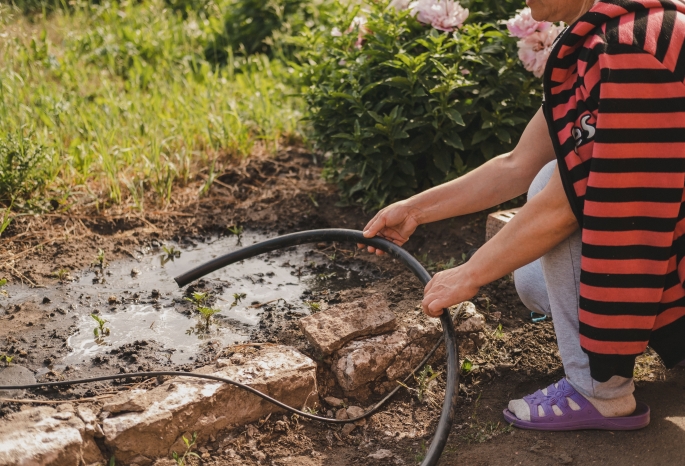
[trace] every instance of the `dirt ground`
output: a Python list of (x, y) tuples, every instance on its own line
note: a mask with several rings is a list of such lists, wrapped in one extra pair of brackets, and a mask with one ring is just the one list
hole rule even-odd
[[(56, 365), (68, 352), (67, 338), (74, 329), (74, 314), (110, 307), (108, 300), (87, 303), (88, 297), (48, 292), (57, 285), (56, 270), (74, 273), (92, 266), (100, 248), (110, 261), (127, 258), (170, 239), (181, 245), (228, 233), (231, 226), (282, 233), (330, 227), (361, 229), (371, 214), (354, 207), (339, 207), (336, 191), (320, 179), (321, 168), (307, 152), (293, 147), (270, 159), (256, 158), (226, 166), (207, 196), (197, 201), (195, 184), (178, 190), (172, 204), (140, 213), (125, 208), (95, 212), (82, 208), (70, 213), (57, 212), (40, 217), (17, 217), (0, 242), (0, 276), (33, 287), (22, 305), (6, 306), (0, 295), (0, 351), (39, 375), (38, 380), (56, 380), (75, 377), (72, 368)], [(462, 374), (459, 405), (450, 439), (440, 465), (554, 465), (558, 464), (655, 465), (685, 464), (685, 401), (685, 369), (666, 370), (651, 352), (641, 357), (636, 371), (637, 397), (652, 407), (652, 425), (638, 432), (604, 432), (538, 433), (513, 429), (504, 423), (501, 412), (511, 398), (526, 395), (559, 379), (563, 375), (551, 321), (534, 322), (519, 300), (509, 277), (484, 287), (473, 302), (488, 320), (484, 340), (461, 345), (473, 368)], [(432, 388), (433, 395), (421, 402), (405, 389), (368, 423), (345, 436), (336, 428), (279, 414), (212, 439), (200, 439), (197, 464), (217, 465), (244, 464), (302, 465), (417, 464), (422, 460), (437, 423), (444, 385), (442, 376)], [(372, 292), (385, 294), (396, 312), (409, 312), (420, 302), (422, 287), (417, 280), (390, 260), (356, 252), (352, 245), (335, 245), (335, 263), (319, 265), (324, 272), (331, 267), (356, 267), (371, 279), (346, 290), (319, 290), (312, 299), (322, 303), (336, 303)], [(467, 253), (483, 243), (486, 213), (421, 226), (406, 246), (432, 272), (459, 264)], [(227, 350), (207, 344), (204, 353), (190, 364), (178, 365), (163, 357), (164, 349), (153, 340), (115, 348), (108, 357), (94, 357), (79, 376), (174, 368), (188, 370), (208, 363)], [(251, 341), (289, 343), (309, 355), (312, 351), (289, 315), (276, 307), (264, 313), (260, 325), (251, 333)], [(142, 381), (129, 379), (117, 384), (103, 383), (54, 391), (38, 391), (24, 395), (27, 400), (49, 400), (82, 397), (96, 397), (139, 386)], [(322, 368), (319, 385), (323, 395), (342, 395)], [(0, 417), (32, 404), (2, 402)], [(125, 297), (132, 302), (157, 300), (152, 289), (149, 294)], [(390, 450), (386, 458), (373, 459), (380, 450)], [(436, 371), (444, 371), (443, 362), (431, 361)], [(78, 312), (67, 307), (69, 302), (81, 305)], [(179, 312), (185, 311), (184, 303), (177, 303)], [(374, 398), (359, 404), (370, 407)]]

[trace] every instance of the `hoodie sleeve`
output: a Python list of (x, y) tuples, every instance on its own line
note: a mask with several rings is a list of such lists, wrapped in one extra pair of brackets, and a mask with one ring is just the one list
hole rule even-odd
[(635, 358), (645, 350), (648, 344), (658, 346), (660, 342), (651, 342), (653, 332), (678, 320), (685, 322), (685, 293), (681, 284), (685, 275), (685, 262), (681, 262), (685, 228), (683, 201), (685, 181), (685, 84), (654, 55), (632, 47), (609, 48), (597, 57), (598, 67), (595, 82), (590, 91), (598, 105), (597, 112), (580, 124), (583, 134), (592, 133), (594, 140), (583, 204), (582, 229), (582, 249), (579, 310), (581, 347), (589, 355), (592, 377), (601, 383), (614, 376), (632, 377)]

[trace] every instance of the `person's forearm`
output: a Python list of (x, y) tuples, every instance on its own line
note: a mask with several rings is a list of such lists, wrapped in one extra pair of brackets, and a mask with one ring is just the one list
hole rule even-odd
[(464, 265), (468, 276), (474, 280), (474, 285), (479, 287), (491, 282), (541, 257), (578, 229), (578, 224), (567, 199), (557, 170), (547, 186), (537, 195), (532, 198), (503, 229), (476, 252), (469, 262)]
[(526, 128), (516, 148), (510, 153), (501, 155), (489, 161), (480, 167), (457, 179), (421, 193), (403, 202), (412, 209), (418, 222), (423, 224), (480, 211), (494, 206), (525, 193), (536, 174), (545, 164), (554, 159), (554, 151), (543, 114), (539, 110)]

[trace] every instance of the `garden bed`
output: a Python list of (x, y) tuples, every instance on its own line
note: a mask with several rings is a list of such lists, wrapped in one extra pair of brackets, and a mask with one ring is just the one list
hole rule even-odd
[[(237, 246), (236, 227), (243, 227), (242, 242), (257, 240), (251, 230), (268, 235), (325, 227), (362, 228), (369, 215), (350, 207), (336, 207), (337, 197), (319, 178), (320, 169), (308, 154), (295, 149), (282, 151), (275, 159), (256, 158), (228, 167), (205, 199), (186, 203), (180, 190), (177, 203), (167, 210), (140, 213), (30, 217), (16, 218), (3, 245), (3, 271), (12, 280), (1, 299), (0, 353), (13, 357), (11, 364), (28, 367), (40, 381), (159, 369), (191, 370), (211, 364), (217, 359), (255, 350), (241, 343), (285, 344), (316, 360), (317, 355), (295, 324), (298, 318), (312, 311), (311, 304), (323, 307), (372, 295), (384, 295), (398, 316), (415, 312), (423, 291), (419, 282), (390, 259), (358, 253), (352, 245), (314, 245), (255, 262), (259, 271), (208, 278), (195, 291), (217, 291), (215, 305), (223, 309), (207, 339), (194, 340), (182, 357), (169, 341), (155, 337), (154, 330), (166, 311), (180, 322), (180, 339), (205, 336), (186, 331), (198, 325), (183, 292), (175, 289), (169, 277), (192, 263), (192, 258)], [(483, 288), (473, 302), (487, 320), (482, 338), (461, 345), (472, 366), (464, 366), (458, 412), (443, 464), (565, 464), (585, 464), (600, 457), (574, 447), (580, 441), (600, 446), (614, 439), (612, 433), (544, 434), (514, 431), (504, 424), (500, 413), (509, 399), (547, 385), (562, 375), (551, 322), (533, 323), (507, 278)], [(420, 402), (415, 391), (403, 390), (386, 408), (348, 435), (331, 426), (279, 414), (209, 437), (197, 441), (202, 464), (294, 464), (313, 465), (382, 464), (417, 464), (431, 440), (442, 399), (444, 376), (440, 376)], [(468, 251), (483, 244), (486, 215), (477, 214), (420, 228), (406, 247), (432, 271), (457, 264)], [(661, 393), (680, 393), (685, 381), (681, 372), (665, 371), (653, 356), (641, 359), (638, 396), (646, 397), (655, 411), (653, 426), (635, 436), (662, 446), (658, 457), (673, 458), (679, 428), (665, 417), (682, 415), (677, 399), (657, 396)], [(156, 382), (122, 378), (118, 383), (100, 383), (66, 389), (27, 391), (21, 403), (3, 402), (0, 415), (4, 418), (37, 402), (67, 399), (97, 398), (77, 404), (98, 411), (111, 394), (154, 387)], [(150, 306), (133, 327), (151, 332), (149, 336), (118, 340), (122, 322), (112, 317), (134, 306)], [(105, 351), (83, 352), (77, 361), (68, 358), (79, 348), (92, 349), (94, 320), (89, 315), (96, 310), (110, 320), (110, 335), (103, 338)], [(318, 396), (346, 398), (323, 362), (318, 361)], [(284, 290), (289, 276), (305, 283), (283, 301), (250, 308), (278, 298), (267, 293), (280, 282)], [(607, 449), (623, 447), (639, 458), (646, 457), (625, 434), (615, 436), (621, 442)], [(160, 260), (168, 254), (160, 246), (178, 247), (182, 255), (162, 268)], [(376, 395), (364, 400), (346, 399), (345, 403), (369, 407)], [(96, 274), (99, 249), (110, 264)], [(247, 298), (232, 307), (232, 294), (244, 292)], [(238, 311), (254, 320), (241, 322), (229, 313)], [(444, 372), (443, 361), (430, 361), (435, 372)], [(273, 280), (259, 295), (260, 279)], [(319, 414), (335, 410), (323, 400)], [(108, 460), (111, 451), (101, 442), (98, 446)], [(138, 278), (130, 276), (133, 268), (141, 269)], [(70, 277), (53, 274), (63, 268)], [(605, 453), (605, 465), (614, 461)]]

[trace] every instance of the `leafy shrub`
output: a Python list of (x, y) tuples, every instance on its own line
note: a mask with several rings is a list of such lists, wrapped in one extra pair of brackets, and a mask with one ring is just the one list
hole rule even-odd
[(9, 133), (6, 137), (0, 137), (0, 202), (6, 206), (16, 204), (20, 207), (24, 207), (24, 201), (31, 204), (30, 200), (33, 195), (42, 191), (48, 179), (47, 168), (51, 159), (51, 154), (47, 149), (34, 143), (31, 138)]
[(289, 57), (295, 49), (287, 37), (299, 35), (301, 31), (316, 24), (320, 25), (327, 11), (335, 4), (329, 0), (230, 0), (219, 7), (223, 12), (223, 25), (205, 49), (205, 59), (218, 64), (226, 64), (230, 50), (244, 54), (266, 53), (272, 55), (276, 52)]
[[(299, 72), (305, 86), (304, 97), (310, 109), (309, 121), (316, 145), (328, 155), (326, 175), (339, 184), (344, 202), (358, 202), (367, 207), (378, 207), (461, 175), (497, 154), (510, 150), (541, 103), (541, 82), (523, 69), (516, 55), (516, 42), (499, 23), (467, 23), (458, 31), (448, 34), (421, 24), (407, 11), (399, 12), (386, 8), (386, 2), (370, 2), (366, 13), (368, 31), (360, 48), (354, 46), (358, 39), (357, 31), (332, 35), (330, 30), (309, 32), (301, 40), (315, 45), (300, 55)], [(336, 25), (339, 31), (346, 30), (360, 10), (354, 9), (338, 16)]]

